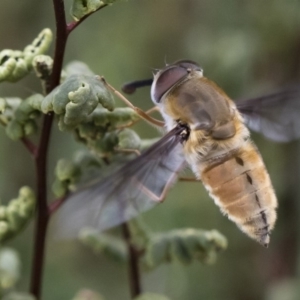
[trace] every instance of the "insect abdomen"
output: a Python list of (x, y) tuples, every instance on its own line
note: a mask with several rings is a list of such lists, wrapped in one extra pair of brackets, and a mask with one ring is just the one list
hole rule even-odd
[(268, 246), (270, 238), (270, 232), (274, 226), (276, 218), (276, 214), (277, 200), (268, 174), (260, 155), (252, 143), (248, 141), (236, 152), (231, 156), (226, 157), (222, 162), (215, 163), (213, 162), (202, 171), (201, 180), (218, 206), (220, 207), (222, 212), (227, 215), (233, 221), (247, 234), (265, 246)]

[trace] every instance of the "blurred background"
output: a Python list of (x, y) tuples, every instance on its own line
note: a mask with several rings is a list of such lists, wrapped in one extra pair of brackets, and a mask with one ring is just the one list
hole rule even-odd
[[(120, 87), (125, 81), (151, 77), (153, 68), (161, 68), (165, 63), (184, 58), (196, 61), (203, 67), (205, 76), (213, 80), (224, 89), (231, 98), (252, 97), (270, 92), (300, 80), (300, 1), (292, 0), (284, 1), (278, 0), (268, 1), (167, 0), (161, 1), (134, 0), (119, 2), (91, 16), (70, 35), (65, 56), (65, 64), (73, 60), (80, 60), (88, 64), (95, 73), (102, 75), (115, 87)], [(176, 228), (192, 227), (218, 230), (228, 238), (229, 248), (220, 255), (215, 264), (211, 266), (196, 263), (186, 266), (178, 264), (165, 265), (150, 273), (142, 273), (143, 290), (164, 294), (174, 300), (206, 299), (213, 300), (254, 300), (300, 299), (299, 260), (300, 224), (300, 190), (300, 149), (299, 142), (276, 144), (254, 133), (253, 138), (262, 154), (279, 199), (278, 221), (272, 237), (269, 249), (265, 249), (247, 237), (222, 215), (201, 185), (197, 183), (178, 183), (168, 196), (165, 203), (144, 214), (143, 218), (153, 231), (164, 231)], [(107, 258), (95, 255), (87, 248), (75, 241), (71, 242), (55, 240), (54, 224), (50, 224), (50, 234), (47, 240), (47, 251), (43, 291), (44, 299), (71, 299), (81, 287), (89, 288), (97, 291), (108, 299), (130, 299), (126, 266), (111, 262)], [(51, 1), (29, 0), (25, 1), (1, 0), (0, 5), (0, 49), (22, 49), (33, 40), (43, 28), (48, 27), (55, 31), (55, 23)], [(19, 188), (25, 184), (34, 187), (35, 179), (33, 162), (21, 143), (10, 141), (0, 127), (0, 197), (3, 203), (16, 196)], [(32, 257), (33, 229), (32, 223), (25, 231), (9, 244), (20, 252), (22, 263), (22, 277), (18, 286), (18, 290), (28, 290)], [(78, 146), (70, 135), (58, 131), (55, 124), (51, 140), (49, 163), (49, 185), (53, 180), (55, 163), (59, 158), (70, 157)], [(16, 84), (0, 83), (0, 97), (26, 97), (41, 90), (38, 80), (31, 74)], [(148, 87), (129, 97), (134, 104), (144, 109), (152, 107)], [(135, 127), (142, 137), (155, 137), (159, 134), (145, 123)], [(67, 13), (72, 1), (65, 1)]]

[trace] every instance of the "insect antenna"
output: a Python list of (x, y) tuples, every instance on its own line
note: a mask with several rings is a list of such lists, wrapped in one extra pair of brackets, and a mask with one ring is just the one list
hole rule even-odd
[(133, 94), (136, 90), (138, 88), (149, 86), (151, 86), (153, 81), (153, 79), (151, 78), (149, 79), (138, 80), (126, 83), (121, 88), (124, 93), (129, 94)]

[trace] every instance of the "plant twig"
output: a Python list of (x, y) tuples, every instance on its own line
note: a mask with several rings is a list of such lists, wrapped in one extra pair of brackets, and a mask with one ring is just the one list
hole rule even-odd
[[(34, 154), (36, 166), (37, 182), (37, 215), (35, 231), (34, 252), (33, 257), (31, 278), (30, 291), (35, 297), (38, 300), (40, 299), (41, 295), (43, 268), (44, 264), (45, 248), (46, 234), (48, 222), (51, 214), (53, 212), (61, 205), (65, 198), (58, 199), (48, 207), (47, 202), (47, 156), (52, 124), (54, 116), (52, 112), (44, 116), (41, 136), (38, 148), (34, 148), (32, 144), (26, 139), (22, 141), (28, 149)], [(55, 13), (56, 27), (56, 37), (54, 59), (54, 63), (49, 84), (46, 85), (46, 93), (49, 94), (53, 89), (59, 85), (67, 39), (69, 34), (85, 19), (91, 14), (85, 16), (79, 21), (71, 23), (67, 25), (66, 21), (64, 4), (63, 0), (53, 0), (53, 4)], [(99, 10), (107, 6), (108, 5), (103, 5)]]
[(25, 137), (21, 139), (21, 140), (24, 145), (28, 150), (34, 158), (36, 157), (37, 153), (38, 150), (36, 145), (29, 139)]
[[(35, 231), (34, 251), (33, 256), (31, 279), (30, 292), (35, 296), (37, 300), (41, 298), (42, 279), (44, 262), (45, 246), (46, 234), (49, 217), (47, 203), (47, 155), (53, 117), (53, 113), (44, 116), (41, 136), (35, 161), (36, 162), (37, 186), (37, 215)], [(63, 0), (53, 0), (56, 22), (56, 39), (54, 61), (50, 82), (48, 86), (47, 93), (51, 92), (59, 84), (63, 60), (67, 38), (66, 23), (64, 4)]]
[(54, 200), (49, 204), (49, 208), (48, 209), (49, 215), (51, 215), (56, 212), (59, 208), (64, 202), (67, 196), (68, 195), (66, 195), (62, 197)]
[(122, 233), (128, 249), (129, 257), (129, 271), (128, 269), (130, 285), (131, 298), (133, 299), (140, 295), (141, 293), (140, 273), (139, 268), (139, 252), (134, 246), (132, 243), (131, 239), (131, 235), (129, 227), (127, 223), (124, 223), (121, 225), (122, 229)]

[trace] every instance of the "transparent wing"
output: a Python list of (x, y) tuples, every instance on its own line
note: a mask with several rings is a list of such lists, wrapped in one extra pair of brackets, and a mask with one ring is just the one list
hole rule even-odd
[(113, 174), (98, 182), (69, 196), (58, 212), (59, 216), (59, 235), (66, 237), (75, 237), (81, 228), (88, 226), (102, 230), (115, 226), (134, 217), (141, 212), (154, 206), (167, 186), (168, 188), (176, 179), (178, 173), (185, 164), (184, 158), (182, 154), (181, 138), (180, 134), (184, 129), (176, 127), (163, 137), (140, 156), (126, 164)]
[(278, 92), (255, 98), (239, 100), (236, 103), (238, 109), (242, 114), (248, 127), (254, 131), (260, 132), (268, 138), (275, 141), (282, 142), (287, 142), (296, 139), (300, 137), (300, 87), (295, 86)]

